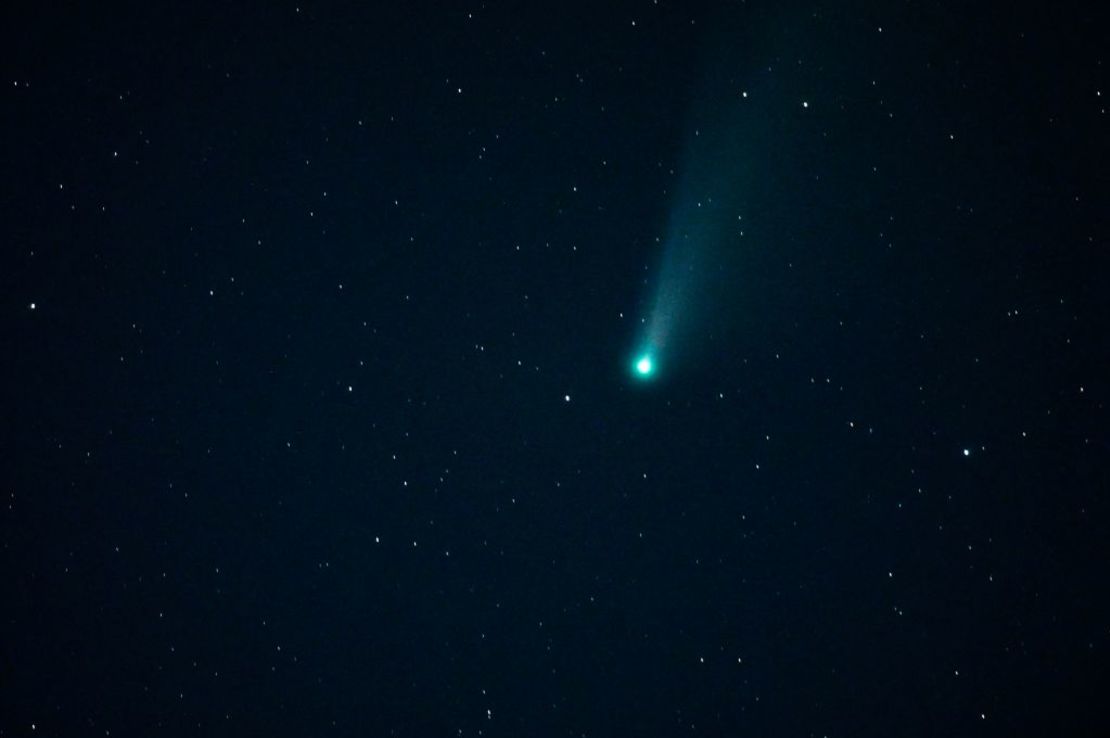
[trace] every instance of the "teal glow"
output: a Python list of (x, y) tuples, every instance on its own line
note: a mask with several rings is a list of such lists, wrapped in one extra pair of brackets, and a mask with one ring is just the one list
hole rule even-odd
[(648, 355), (642, 355), (636, 362), (634, 367), (637, 375), (643, 378), (650, 376), (654, 370), (654, 364), (652, 358)]

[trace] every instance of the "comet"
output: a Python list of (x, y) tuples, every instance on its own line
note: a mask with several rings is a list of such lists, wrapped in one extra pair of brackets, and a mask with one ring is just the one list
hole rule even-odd
[(741, 66), (726, 44), (724, 53), (707, 70), (705, 81), (693, 91), (684, 140), (678, 158), (678, 179), (670, 189), (670, 200), (662, 245), (653, 268), (649, 266), (647, 310), (640, 319), (640, 335), (633, 339), (633, 350), (628, 366), (636, 380), (660, 380), (678, 370), (682, 364), (720, 350), (720, 339), (735, 313), (738, 292), (744, 285), (736, 266), (751, 241), (742, 240), (753, 193), (758, 192), (757, 164), (766, 158), (768, 112), (735, 89), (748, 89), (750, 80), (741, 83)]

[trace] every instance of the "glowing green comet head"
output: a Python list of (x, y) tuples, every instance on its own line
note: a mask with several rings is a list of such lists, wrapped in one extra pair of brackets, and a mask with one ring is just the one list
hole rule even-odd
[(634, 368), (636, 375), (641, 378), (648, 378), (654, 373), (654, 363), (651, 356), (647, 354), (641, 356), (635, 361)]

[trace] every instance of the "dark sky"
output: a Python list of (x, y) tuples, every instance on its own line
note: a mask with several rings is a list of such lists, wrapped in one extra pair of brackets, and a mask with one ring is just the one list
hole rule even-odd
[[(296, 2), (257, 3), (26, 3), (3, 10), (0, 397), (0, 736), (927, 736), (1110, 735), (1110, 500), (1107, 33), (1095, 5), (928, 2)], [(718, 193), (720, 228), (696, 247), (703, 270), (678, 310), (686, 331), (648, 382), (629, 367), (666, 279), (670, 229), (694, 199)]]

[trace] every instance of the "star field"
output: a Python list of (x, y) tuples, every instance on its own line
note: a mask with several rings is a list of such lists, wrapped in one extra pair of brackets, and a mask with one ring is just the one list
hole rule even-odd
[[(639, 0), (606, 4), (384, 3), (22, 5), (4, 10), (3, 373), (0, 433), (0, 736), (724, 736), (1105, 735), (1110, 640), (1108, 372), (1106, 26), (1088, 5), (686, 2)], [(661, 322), (676, 329), (662, 349), (644, 335)], [(668, 268), (687, 280), (671, 297)]]

